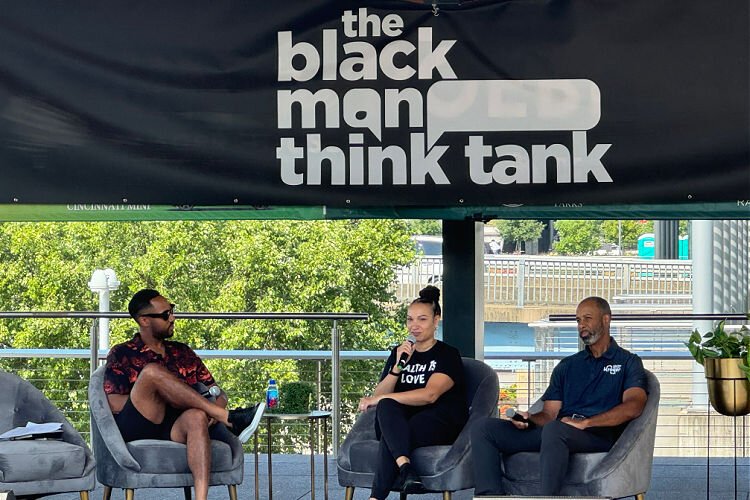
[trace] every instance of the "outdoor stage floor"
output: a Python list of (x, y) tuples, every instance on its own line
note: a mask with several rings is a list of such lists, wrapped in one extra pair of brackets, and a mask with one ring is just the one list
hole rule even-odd
[[(651, 487), (646, 496), (646, 500), (687, 500), (706, 499), (706, 458), (687, 458), (657, 457), (654, 464)], [(309, 455), (273, 455), (274, 500), (295, 500), (310, 499)], [(733, 459), (711, 458), (710, 500), (750, 500), (750, 458), (738, 459), (738, 496), (733, 496)], [(239, 500), (251, 500), (255, 498), (254, 481), (254, 460), (252, 454), (245, 454), (245, 480), (238, 490)], [(136, 491), (135, 500), (183, 500), (183, 491), (179, 489), (144, 489)], [(334, 500), (344, 499), (344, 489), (337, 484), (335, 460), (329, 459), (329, 498)], [(259, 465), (260, 477), (260, 500), (268, 500), (266, 456), (261, 456)], [(316, 465), (316, 500), (323, 500), (322, 461), (318, 459)], [(228, 500), (228, 493), (226, 487), (212, 487), (209, 492), (209, 500)], [(453, 493), (454, 500), (472, 500), (473, 489)], [(76, 493), (45, 497), (51, 500), (78, 500), (80, 496)], [(443, 496), (439, 494), (409, 495), (416, 500), (440, 500)], [(364, 500), (368, 498), (369, 489), (360, 488), (355, 491), (355, 500)], [(102, 487), (98, 484), (90, 500), (102, 500)], [(114, 490), (112, 494), (112, 500), (124, 500), (123, 491)], [(392, 493), (387, 500), (398, 499), (398, 494)]]

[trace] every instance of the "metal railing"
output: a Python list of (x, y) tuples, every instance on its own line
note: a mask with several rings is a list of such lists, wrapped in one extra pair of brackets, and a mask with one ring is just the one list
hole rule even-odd
[[(369, 315), (364, 313), (289, 313), (210, 312), (176, 313), (174, 319), (210, 320), (295, 320), (332, 321), (331, 338), (331, 351), (303, 351), (286, 357), (278, 351), (266, 351), (264, 355), (255, 351), (247, 356), (255, 359), (262, 355), (267, 359), (315, 359), (322, 352), (327, 355), (331, 363), (331, 399), (332, 427), (337, 430), (333, 433), (333, 447), (338, 450), (341, 400), (340, 389), (340, 338), (337, 321), (361, 321), (369, 319)], [(69, 358), (85, 358), (89, 360), (89, 375), (95, 370), (101, 360), (106, 358), (107, 353), (99, 349), (97, 321), (103, 318), (129, 318), (129, 314), (121, 312), (65, 311), (0, 311), (0, 319), (42, 318), (47, 319), (95, 319), (90, 329), (90, 343), (89, 350), (79, 350), (73, 349), (63, 350), (62, 356)], [(11, 357), (35, 357), (39, 355), (55, 358), (54, 350), (34, 350), (24, 353), (25, 349), (0, 349), (0, 358)], [(221, 358), (242, 359), (246, 351), (196, 351), (207, 358)]]
[[(522, 307), (526, 305), (561, 305), (576, 304), (581, 296), (599, 295), (609, 300), (617, 296), (640, 295), (678, 295), (682, 298), (692, 293), (692, 262), (683, 260), (644, 260), (632, 258), (601, 258), (522, 256), (496, 256), (484, 258), (484, 295), (486, 304), (507, 304)], [(443, 257), (421, 257), (413, 265), (397, 268), (394, 292), (399, 300), (405, 300), (417, 295), (418, 290), (425, 285), (442, 282), (443, 266)], [(672, 303), (683, 305), (685, 301)]]
[[(729, 418), (718, 414), (710, 408), (702, 372), (682, 344), (689, 332), (691, 323), (685, 320), (658, 323), (630, 322), (615, 321), (617, 330), (615, 336), (620, 344), (641, 356), (645, 366), (656, 374), (663, 385), (655, 454), (659, 456), (730, 456), (734, 454), (744, 457), (750, 456), (750, 417)], [(297, 379), (312, 382), (317, 386), (315, 396), (320, 407), (339, 410), (331, 438), (334, 452), (356, 417), (358, 399), (374, 387), (388, 353), (384, 351), (342, 351), (336, 358), (334, 350), (297, 351), (273, 350), (198, 350), (199, 354), (214, 373), (222, 360), (234, 360), (233, 368), (245, 374), (263, 373), (255, 367), (273, 360), (281, 364), (286, 360), (304, 361), (294, 366)], [(20, 374), (42, 389), (66, 414), (81, 431), (86, 432), (88, 425), (87, 390), (91, 360), (99, 361), (106, 353), (96, 349), (0, 349), (0, 367)], [(504, 352), (502, 347), (485, 349), (485, 361), (496, 369), (502, 390), (499, 405), (511, 405), (525, 408), (542, 395), (552, 370), (559, 360), (578, 349), (573, 323), (539, 323), (534, 325), (535, 345), (524, 352)], [(335, 357), (342, 368), (338, 378), (327, 379), (322, 374), (332, 370)], [(260, 379), (257, 394), (245, 394), (250, 401), (263, 396)], [(274, 440), (296, 449), (292, 440)], [(334, 403), (334, 395), (339, 390), (338, 402)], [(45, 318), (51, 313), (41, 313)]]
[[(719, 415), (707, 403), (695, 401), (706, 397), (705, 383), (696, 387), (693, 376), (695, 363), (686, 352), (673, 351), (653, 352), (643, 351), (639, 353), (648, 369), (654, 372), (660, 380), (662, 389), (658, 421), (655, 456), (690, 457), (731, 457), (736, 453), (738, 457), (750, 457), (750, 417), (733, 418)], [(497, 369), (501, 390), (498, 408), (508, 405), (525, 409), (542, 395), (547, 385), (552, 369), (568, 352), (529, 352), (504, 353), (486, 352), (485, 361), (491, 365), (506, 365), (506, 369)], [(79, 370), (68, 370), (65, 379), (60, 379), (48, 371), (36, 371), (30, 366), (19, 368), (25, 377), (46, 393), (57, 406), (67, 408), (66, 415), (85, 435), (88, 423), (87, 389), (88, 383), (86, 350), (78, 350)], [(340, 353), (341, 362), (347, 368), (339, 385), (342, 389), (341, 418), (336, 430), (331, 429), (331, 440), (338, 434), (340, 439), (345, 436), (357, 416), (357, 403), (360, 397), (374, 386), (388, 352), (382, 351), (345, 351)], [(330, 363), (332, 351), (228, 351), (224, 352), (198, 351), (208, 364), (217, 359), (235, 359), (255, 363), (270, 359), (306, 359), (322, 364)], [(64, 361), (73, 358), (72, 350), (6, 350), (0, 350), (0, 366), (9, 359), (57, 359)], [(316, 369), (300, 374), (300, 378), (316, 382), (322, 403), (330, 402), (331, 388), (317, 378)], [(274, 452), (302, 452), (305, 445), (295, 448), (293, 441), (276, 438)], [(352, 383), (355, 379), (372, 381), (368, 384)], [(265, 446), (265, 436), (261, 434), (261, 443)], [(296, 427), (291, 423), (288, 428), (293, 431)]]

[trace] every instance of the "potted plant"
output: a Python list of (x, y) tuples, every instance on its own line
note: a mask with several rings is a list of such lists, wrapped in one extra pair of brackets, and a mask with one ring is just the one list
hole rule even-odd
[(734, 416), (750, 414), (750, 330), (745, 326), (734, 332), (727, 332), (724, 327), (726, 321), (721, 321), (714, 330), (708, 332), (702, 336), (697, 330), (693, 331), (686, 345), (697, 362), (703, 365), (708, 385), (708, 392), (710, 401), (715, 410), (723, 415)]

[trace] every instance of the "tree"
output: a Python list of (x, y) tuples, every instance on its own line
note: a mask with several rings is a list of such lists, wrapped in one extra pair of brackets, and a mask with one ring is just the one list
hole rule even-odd
[(428, 219), (413, 219), (405, 221), (407, 225), (407, 231), (413, 235), (431, 235), (436, 236), (442, 234), (442, 223), (440, 220)]
[(622, 249), (633, 249), (637, 248), (638, 237), (643, 234), (653, 232), (653, 221), (631, 220), (606, 220), (601, 223), (601, 229), (604, 241), (610, 243), (619, 243), (619, 232), (618, 221), (622, 229)]
[(498, 230), (501, 237), (506, 240), (516, 242), (516, 251), (520, 250), (522, 242), (538, 239), (541, 235), (544, 228), (544, 223), (534, 220), (497, 220), (491, 222)]
[(600, 222), (591, 220), (560, 220), (553, 223), (559, 238), (554, 247), (556, 251), (562, 254), (585, 254), (598, 249), (601, 243), (600, 232)]
[[(86, 286), (94, 268), (112, 267), (123, 285), (111, 297), (112, 310), (124, 310), (133, 293), (144, 286), (159, 289), (177, 305), (177, 311), (340, 312), (365, 312), (371, 316), (368, 322), (340, 322), (341, 349), (381, 350), (391, 342), (386, 331), (403, 331), (404, 317), (401, 310), (392, 306), (395, 298), (391, 291), (395, 267), (413, 261), (415, 252), (404, 222), (388, 220), (346, 221), (248, 221), (73, 223), (0, 223), (0, 303), (5, 310), (96, 310), (96, 298)], [(330, 349), (330, 322), (298, 321), (178, 321), (175, 338), (199, 349)], [(297, 360), (273, 360), (253, 363), (242, 360), (207, 360), (207, 364), (225, 389), (233, 396), (233, 404), (241, 405), (262, 397), (269, 375), (283, 381), (317, 378), (316, 362)], [(90, 320), (0, 320), (0, 346), (19, 348), (88, 348)], [(79, 411), (82, 417), (76, 425), (83, 430), (87, 424), (85, 385), (86, 362), (81, 360), (13, 359), (0, 364), (24, 376), (38, 372), (55, 373), (44, 391), (77, 392), (79, 397), (53, 397), (66, 411)], [(111, 321), (111, 343), (120, 342), (132, 336), (136, 325), (129, 319)], [(359, 389), (373, 382), (368, 375), (374, 362), (357, 362), (368, 369), (354, 368), (346, 383)]]

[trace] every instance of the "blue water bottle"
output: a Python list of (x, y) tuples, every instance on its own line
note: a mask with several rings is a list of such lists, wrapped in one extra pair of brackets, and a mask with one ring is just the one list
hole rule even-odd
[(266, 403), (267, 409), (277, 409), (279, 404), (279, 393), (277, 384), (275, 379), (269, 379), (268, 387), (266, 393)]

